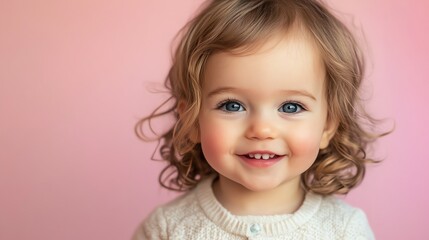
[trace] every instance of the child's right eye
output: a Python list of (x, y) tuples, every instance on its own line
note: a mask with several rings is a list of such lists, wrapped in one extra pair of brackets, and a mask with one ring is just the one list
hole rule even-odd
[(237, 112), (246, 110), (244, 108), (239, 102), (235, 101), (227, 100), (229, 101), (222, 102), (218, 105), (217, 109), (219, 109), (226, 112)]

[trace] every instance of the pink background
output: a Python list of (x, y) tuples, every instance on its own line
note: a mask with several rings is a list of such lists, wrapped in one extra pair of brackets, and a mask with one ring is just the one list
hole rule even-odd
[[(160, 88), (170, 64), (170, 44), (173, 36), (200, 4), (201, 0), (161, 1), (157, 0), (129, 1), (110, 0), (38, 1), (0, 1), (0, 239), (11, 240), (36, 239), (128, 239), (136, 226), (156, 205), (167, 201), (176, 195), (158, 187), (157, 175), (163, 164), (149, 160), (156, 143), (143, 143), (134, 136), (133, 127), (138, 118), (146, 115), (159, 104), (167, 95), (150, 93), (147, 89)], [(387, 130), (394, 120), (397, 128), (394, 133), (378, 142), (375, 155), (386, 160), (381, 164), (370, 168), (363, 184), (345, 198), (348, 202), (365, 210), (378, 239), (422, 239), (428, 236), (429, 195), (427, 191), (429, 160), (424, 149), (429, 140), (427, 97), (429, 70), (428, 60), (429, 22), (427, 1), (374, 0), (330, 0), (330, 4), (345, 19), (364, 29), (367, 42), (366, 50), (370, 58), (366, 96), (370, 99), (368, 108), (374, 116), (389, 119), (383, 127)]]

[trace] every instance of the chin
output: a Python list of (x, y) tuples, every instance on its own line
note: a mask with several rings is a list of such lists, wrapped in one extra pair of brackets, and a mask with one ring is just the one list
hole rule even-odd
[(276, 188), (280, 186), (281, 184), (281, 182), (275, 181), (272, 180), (274, 179), (270, 179), (267, 181), (256, 180), (252, 181), (252, 180), (249, 182), (242, 182), (241, 185), (247, 189), (254, 192), (259, 192), (268, 191)]

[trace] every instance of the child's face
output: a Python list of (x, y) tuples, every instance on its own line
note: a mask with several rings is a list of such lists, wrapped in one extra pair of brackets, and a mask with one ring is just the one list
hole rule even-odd
[(327, 122), (327, 106), (324, 85), (325, 69), (319, 53), (311, 41), (298, 33), (291, 32), (286, 36), (278, 37), (266, 43), (256, 52), (249, 55), (234, 55), (227, 53), (218, 53), (211, 56), (207, 62), (202, 90), (203, 98), (199, 119), (201, 145), (208, 163), (219, 173), (220, 177), (239, 184), (252, 191), (260, 191), (274, 189), (290, 182), (295, 187), (299, 187), (300, 175), (313, 164), (320, 148), (326, 147), (332, 134)]

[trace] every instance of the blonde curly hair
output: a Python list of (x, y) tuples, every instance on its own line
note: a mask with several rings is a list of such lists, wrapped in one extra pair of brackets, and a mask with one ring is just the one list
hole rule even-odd
[[(372, 134), (364, 129), (363, 122), (371, 130), (377, 121), (366, 113), (361, 106), (358, 94), (364, 74), (364, 63), (362, 53), (355, 39), (347, 27), (332, 14), (328, 10), (323, 4), (315, 0), (214, 0), (205, 3), (202, 9), (179, 33), (180, 41), (175, 52), (172, 66), (166, 79), (165, 85), (171, 93), (171, 97), (147, 117), (140, 120), (135, 126), (136, 134), (142, 139), (149, 140), (143, 129), (143, 124), (163, 115), (172, 114), (176, 120), (175, 125), (156, 139), (161, 143), (160, 152), (162, 157), (168, 164), (159, 175), (159, 181), (162, 186), (170, 190), (186, 191), (194, 188), (199, 181), (215, 172), (206, 161), (200, 145), (193, 135), (198, 127), (198, 117), (201, 104), (201, 85), (207, 60), (215, 52), (238, 50), (245, 52), (258, 46), (274, 34), (280, 31), (286, 32), (294, 22), (299, 21), (308, 31), (317, 44), (326, 69), (326, 88), (328, 107), (328, 117), (338, 122), (338, 127), (327, 148), (321, 149), (314, 163), (300, 178), (305, 190), (324, 195), (339, 193), (344, 194), (361, 182), (365, 174), (366, 164), (378, 162), (367, 157), (367, 145), (384, 134)], [(174, 105), (164, 111), (160, 111), (161, 107), (172, 100)], [(178, 107), (183, 114), (177, 113)]]

